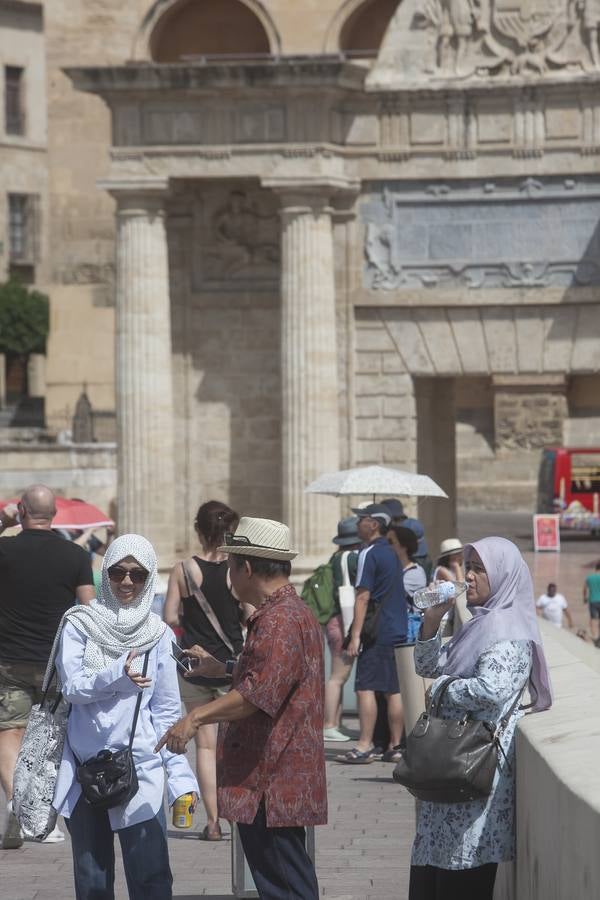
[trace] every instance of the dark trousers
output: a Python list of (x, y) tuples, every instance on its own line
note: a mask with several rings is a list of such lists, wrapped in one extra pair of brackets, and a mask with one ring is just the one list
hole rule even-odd
[(497, 864), (489, 864), (470, 869), (456, 870), (447, 870), (431, 866), (411, 866), (410, 875), (409, 900), (492, 900), (497, 869)]
[[(73, 857), (76, 900), (114, 900), (114, 883), (115, 869), (114, 836), (107, 811), (98, 810), (91, 806), (81, 797), (69, 819), (65, 819), (71, 838)], [(130, 900), (172, 900), (172, 877), (169, 863), (164, 812), (162, 808), (157, 817), (116, 831), (119, 838)]]
[(306, 836), (304, 827), (287, 827), (267, 828), (264, 801), (263, 800), (252, 825), (238, 823), (240, 838), (259, 896), (263, 900), (319, 900), (319, 890), (314, 866), (306, 850)]

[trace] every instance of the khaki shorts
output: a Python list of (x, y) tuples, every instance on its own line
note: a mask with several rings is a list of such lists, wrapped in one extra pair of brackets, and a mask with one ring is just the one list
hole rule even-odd
[(6, 730), (26, 727), (32, 705), (40, 702), (42, 697), (42, 685), (46, 666), (34, 663), (5, 662), (0, 664), (0, 730)]
[(212, 686), (192, 683), (178, 674), (181, 699), (187, 709), (196, 705), (205, 705), (215, 699), (228, 693), (230, 689), (229, 685), (221, 686)]

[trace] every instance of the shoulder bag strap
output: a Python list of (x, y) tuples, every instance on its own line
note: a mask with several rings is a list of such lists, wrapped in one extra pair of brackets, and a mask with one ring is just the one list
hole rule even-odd
[(341, 556), (341, 566), (343, 582), (343, 586), (351, 586), (351, 583), (349, 575), (348, 559), (349, 557), (350, 551), (344, 551)]
[[(136, 702), (129, 743), (129, 749), (131, 752), (132, 748), (137, 724), (142, 698), (142, 690), (140, 689)], [(144, 658), (144, 662), (142, 672), (142, 676), (145, 676), (147, 673), (149, 657), (149, 651), (146, 651)]]
[(189, 595), (194, 597), (198, 603), (216, 634), (224, 644), (232, 655), (235, 656), (235, 650), (229, 639), (225, 634), (219, 621), (214, 611), (208, 602), (200, 587), (197, 586), (193, 577), (186, 567), (185, 562), (181, 562), (181, 566)]

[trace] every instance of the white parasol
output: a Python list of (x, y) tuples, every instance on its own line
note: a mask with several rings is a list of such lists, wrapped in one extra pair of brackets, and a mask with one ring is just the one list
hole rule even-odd
[(374, 503), (376, 495), (387, 497), (391, 496), (440, 497), (447, 499), (447, 494), (430, 476), (374, 465), (323, 474), (305, 488), (305, 492), (337, 496), (346, 495), (372, 495)]

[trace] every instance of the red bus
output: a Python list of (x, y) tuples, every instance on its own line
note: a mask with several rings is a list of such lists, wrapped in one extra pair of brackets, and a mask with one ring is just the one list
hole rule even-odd
[[(600, 515), (600, 448), (574, 448), (554, 447), (543, 450), (538, 481), (538, 501), (537, 505), (539, 513), (564, 513), (570, 509), (577, 509), (590, 514), (590, 519), (598, 519)], [(590, 523), (594, 529), (598, 526), (594, 523)]]

